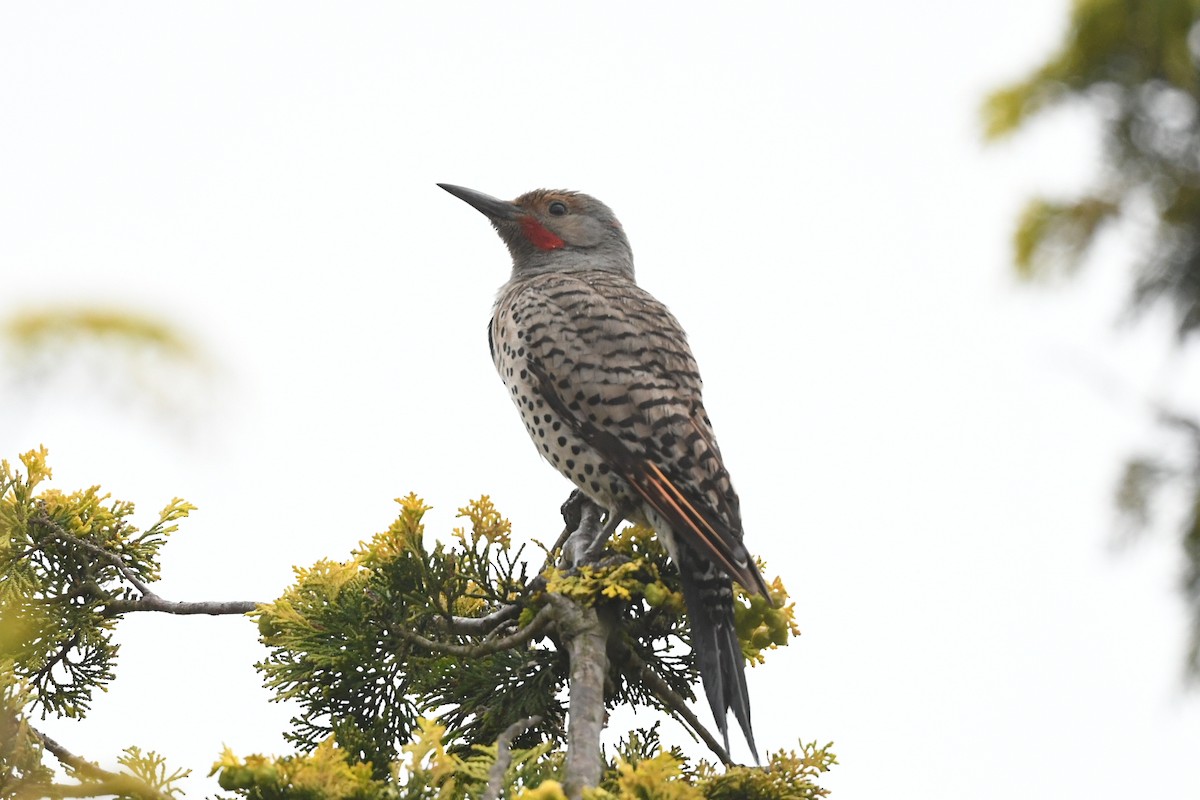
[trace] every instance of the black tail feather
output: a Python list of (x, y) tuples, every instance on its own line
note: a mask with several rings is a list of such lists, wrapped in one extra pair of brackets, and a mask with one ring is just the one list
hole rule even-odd
[(734, 623), (732, 599), (732, 582), (720, 570), (688, 553), (685, 546), (681, 551), (680, 575), (691, 631), (692, 648), (709, 704), (727, 751), (729, 747), (727, 713), (732, 709), (757, 764), (759, 760), (751, 725), (748, 691), (744, 671), (744, 660)]

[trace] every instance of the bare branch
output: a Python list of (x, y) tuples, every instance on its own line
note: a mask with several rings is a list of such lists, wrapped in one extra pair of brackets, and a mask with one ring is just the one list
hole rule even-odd
[(134, 600), (116, 599), (105, 604), (104, 611), (105, 616), (113, 616), (127, 612), (142, 611), (153, 611), (181, 615), (217, 615), (244, 614), (252, 612), (261, 604), (253, 601), (168, 601), (154, 594)]
[(143, 597), (133, 600), (115, 599), (105, 603), (105, 615), (110, 616), (135, 611), (155, 611), (180, 615), (206, 614), (210, 615), (243, 614), (253, 611), (259, 604), (252, 601), (168, 601), (153, 592), (117, 554), (78, 537), (69, 532), (50, 518), (43, 503), (33, 521), (50, 531), (52, 535), (99, 557), (116, 568), (126, 580), (140, 592)]
[(487, 655), (516, 647), (525, 644), (539, 634), (550, 623), (552, 616), (549, 605), (541, 609), (529, 624), (510, 635), (490, 642), (473, 645), (461, 645), (432, 640), (416, 633), (399, 628), (395, 630), (399, 636), (409, 642), (436, 652), (469, 658)]
[(465, 635), (484, 635), (489, 634), (505, 622), (519, 616), (521, 608), (516, 605), (505, 605), (496, 611), (482, 617), (465, 617), (455, 616), (434, 618), (438, 624), (451, 633)]
[(652, 692), (660, 700), (692, 730), (727, 767), (734, 763), (726, 749), (700, 721), (688, 705), (685, 699), (681, 696), (655, 672), (630, 648), (626, 648), (623, 656), (631, 669), (626, 672), (633, 672), (632, 677), (639, 678)]
[(496, 760), (490, 769), (487, 787), (481, 800), (497, 800), (503, 787), (503, 778), (512, 761), (511, 743), (514, 738), (533, 726), (539, 724), (542, 720), (541, 715), (534, 715), (518, 721), (507, 727), (497, 739), (497, 753)]

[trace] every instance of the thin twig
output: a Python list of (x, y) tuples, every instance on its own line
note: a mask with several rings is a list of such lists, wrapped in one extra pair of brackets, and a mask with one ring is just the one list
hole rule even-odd
[(181, 615), (216, 615), (245, 614), (253, 611), (261, 604), (253, 601), (168, 601), (157, 595), (151, 595), (132, 600), (117, 599), (104, 604), (104, 616), (113, 616), (127, 612), (142, 611), (153, 611)]
[(497, 753), (496, 760), (489, 771), (488, 783), (481, 800), (497, 800), (503, 787), (503, 778), (512, 761), (511, 743), (514, 738), (542, 721), (542, 715), (534, 715), (513, 723), (504, 730), (497, 739)]
[(251, 601), (168, 601), (152, 591), (124, 561), (115, 553), (71, 534), (49, 516), (43, 504), (34, 521), (46, 528), (55, 536), (100, 557), (116, 568), (143, 596), (135, 600), (115, 599), (104, 604), (106, 616), (110, 616), (133, 611), (155, 611), (180, 615), (206, 615), (244, 614), (255, 610), (259, 603)]
[(655, 672), (630, 648), (626, 648), (623, 655), (626, 662), (635, 674), (652, 692), (655, 696), (684, 721), (721, 761), (726, 766), (734, 764), (726, 749), (700, 721), (688, 705), (685, 699), (681, 696)]
[(539, 634), (549, 623), (551, 619), (550, 606), (542, 608), (529, 624), (510, 635), (485, 644), (467, 645), (460, 645), (432, 640), (421, 635), (401, 628), (396, 629), (396, 633), (406, 641), (436, 652), (469, 658), (487, 655), (516, 647), (526, 643)]

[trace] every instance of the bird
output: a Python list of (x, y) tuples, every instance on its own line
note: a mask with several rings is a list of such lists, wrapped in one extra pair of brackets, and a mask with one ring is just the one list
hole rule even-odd
[(591, 196), (575, 191), (538, 189), (509, 202), (457, 185), (438, 183), (440, 187), (488, 217), (512, 256), (511, 277), (499, 290), (488, 329), (489, 346), (495, 366), (540, 454), (608, 514), (610, 531), (623, 517), (652, 527), (678, 569), (690, 627), (693, 653), (712, 713), (729, 752), (728, 713), (731, 709), (757, 762), (742, 652), (734, 625), (732, 581), (770, 601), (769, 587), (744, 544), (739, 502), (702, 401), (702, 380), (683, 328), (664, 304), (636, 284), (632, 249), (620, 222), (608, 206)]

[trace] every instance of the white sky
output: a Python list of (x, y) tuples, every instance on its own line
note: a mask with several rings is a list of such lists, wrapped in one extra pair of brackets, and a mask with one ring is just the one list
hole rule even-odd
[[(1046, 292), (1014, 284), (1007, 240), (1016, 211), (1032, 191), (1081, 188), (1097, 170), (1096, 139), (1084, 114), (1055, 114), (1009, 145), (981, 147), (976, 112), (985, 90), (1023, 74), (1059, 40), (1067, 3), (1030, 0), (1000, 4), (865, 2), (711, 4), (571, 3), (6, 3), (0, 6), (0, 313), (42, 303), (116, 303), (169, 318), (195, 336), (219, 366), (217, 389), (180, 389), (200, 413), (187, 428), (163, 419), (149, 402), (117, 402), (80, 380), (31, 396), (8, 387), (0, 420), (0, 456), (47, 444), (60, 489), (97, 484), (140, 505), (143, 523), (175, 494), (200, 506), (166, 551), (161, 592), (170, 599), (272, 599), (289, 583), (291, 566), (346, 554), (394, 517), (392, 498), (415, 490), (434, 506), (429, 531), (448, 533), (456, 506), (489, 492), (521, 534), (553, 539), (568, 484), (539, 460), (489, 363), (484, 328), (509, 264), (483, 216), (433, 186), (443, 180), (510, 197), (539, 186), (585, 190), (613, 206), (630, 235), (642, 284), (670, 305), (688, 330), (707, 383), (706, 400), (744, 505), (747, 541), (791, 587), (804, 637), (749, 675), (756, 732), (764, 750), (833, 739), (842, 763), (826, 780), (838, 797), (1041, 798), (1195, 797), (1200, 704), (1182, 690), (1183, 612), (1173, 592), (1180, 562), (1168, 536), (1119, 553), (1112, 547), (1111, 494), (1122, 458), (1153, 437), (1145, 400), (1196, 397), (1158, 317), (1133, 330), (1116, 330), (1130, 249), (1111, 236), (1083, 282)], [(44, 728), (73, 750), (109, 764), (128, 743), (156, 749), (203, 776), (225, 742), (241, 753), (280, 752), (288, 709), (270, 704), (251, 665), (264, 654), (246, 621), (137, 616), (121, 624), (119, 678), (83, 724), (46, 721)], [(197, 779), (192, 797), (215, 787)]]

